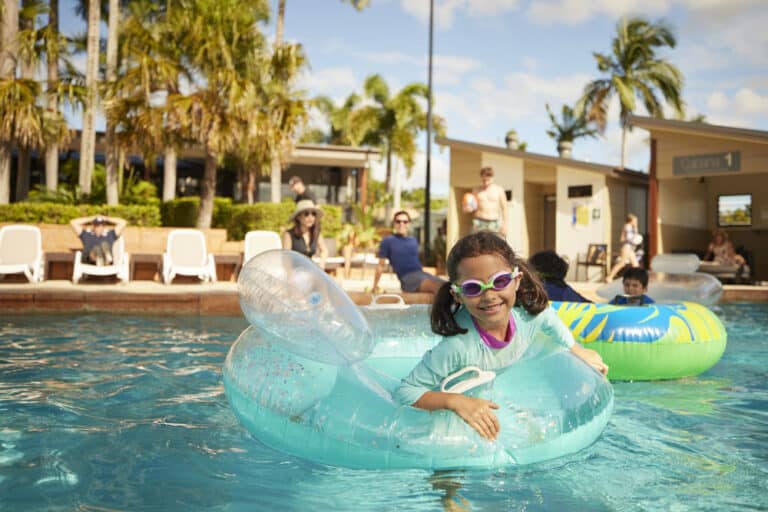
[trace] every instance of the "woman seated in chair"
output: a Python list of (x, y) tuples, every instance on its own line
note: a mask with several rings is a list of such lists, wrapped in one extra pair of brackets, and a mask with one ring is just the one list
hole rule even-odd
[(621, 238), (622, 243), (619, 256), (606, 278), (606, 282), (611, 282), (618, 273), (626, 266), (635, 267), (639, 267), (639, 261), (637, 253), (637, 248), (643, 244), (643, 238), (638, 229), (638, 217), (630, 212), (626, 217), (626, 221), (622, 229)]
[(282, 242), (283, 248), (298, 252), (310, 258), (319, 253), (319, 266), (325, 270), (325, 263), (328, 253), (321, 231), (320, 220), (324, 212), (310, 200), (304, 199), (298, 202), (295, 209), (290, 218), (293, 223), (292, 227), (284, 232)]
[(713, 232), (713, 239), (709, 244), (704, 259), (706, 261), (712, 261), (717, 264), (727, 267), (736, 267), (736, 280), (744, 280), (749, 278), (751, 271), (746, 259), (740, 254), (736, 252), (734, 246), (727, 233), (723, 229), (718, 229)]
[(723, 229), (718, 229), (713, 232), (713, 240), (709, 243), (705, 257), (705, 261), (713, 261), (719, 265), (732, 266), (743, 266), (746, 262), (744, 258), (736, 252), (732, 242), (731, 242), (727, 233)]

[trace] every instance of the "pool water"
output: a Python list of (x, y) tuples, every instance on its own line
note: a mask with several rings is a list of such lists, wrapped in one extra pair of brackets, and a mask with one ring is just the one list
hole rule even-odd
[(413, 511), (446, 510), (647, 510), (686, 511), (759, 510), (768, 508), (768, 338), (764, 335), (768, 304), (726, 304), (713, 307), (729, 331), (729, 343), (721, 362), (699, 377), (664, 382), (615, 383), (615, 412), (602, 437), (591, 447), (575, 455), (532, 466), (483, 471), (388, 471), (354, 470), (318, 465), (274, 451), (254, 440), (236, 420), (224, 396), (221, 369), (227, 350), (247, 323), (237, 318), (66, 316), (1, 316), (0, 321), (0, 511), (69, 510), (129, 511), (144, 510), (297, 510)]

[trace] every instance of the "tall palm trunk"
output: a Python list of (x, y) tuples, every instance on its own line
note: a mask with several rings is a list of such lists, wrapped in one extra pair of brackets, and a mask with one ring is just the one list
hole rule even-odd
[(626, 159), (626, 141), (628, 128), (626, 126), (622, 126), (621, 152), (621, 169), (625, 169)]
[[(56, 39), (50, 46), (47, 53), (47, 78), (49, 89), (58, 81), (58, 46), (59, 24), (59, 0), (49, 0), (49, 26), (52, 37)], [(54, 141), (47, 145), (45, 152), (45, 182), (48, 190), (55, 191), (58, 186), (59, 150), (58, 143)], [(58, 98), (56, 93), (52, 91), (47, 93), (47, 107), (50, 113), (58, 113)]]
[(206, 154), (203, 180), (201, 184), (201, 195), (200, 208), (197, 223), (197, 228), (210, 228), (211, 224), (216, 185), (216, 174), (218, 165), (217, 158), (209, 150)]
[(283, 37), (284, 24), (285, 12), (285, 0), (278, 0), (278, 9), (276, 21), (275, 47), (282, 43)]
[(174, 147), (167, 147), (164, 152), (163, 171), (163, 201), (170, 201), (175, 199), (176, 184), (177, 176), (177, 153)]
[[(19, 5), (17, 0), (3, 0), (3, 14), (0, 23), (0, 56), (0, 79), (13, 79), (15, 75), (16, 65), (18, 21)], [(0, 204), (8, 204), (10, 200), (11, 150), (12, 152), (12, 145), (10, 140), (3, 137), (0, 140)]]
[(81, 144), (79, 168), (79, 183), (82, 194), (90, 195), (94, 165), (95, 151), (95, 112), (97, 104), (97, 87), (99, 52), (100, 0), (88, 0), (88, 9), (87, 50), (86, 73), (86, 97), (83, 115), (83, 123), (81, 135)]
[[(279, 156), (279, 147), (277, 148), (272, 148), (273, 154), (271, 165), (270, 188), (270, 198), (272, 203), (280, 203), (281, 197), (282, 165)], [(278, 11), (276, 23), (275, 48), (278, 48), (282, 43), (285, 12), (285, 0), (279, 0), (278, 5)]]
[[(107, 204), (114, 205), (119, 203), (118, 172), (123, 171), (117, 167), (118, 153), (116, 146), (115, 129), (114, 123), (108, 117), (106, 127), (105, 147), (106, 167), (106, 188)], [(117, 49), (120, 11), (119, 0), (109, 0), (108, 31), (106, 54), (106, 81), (112, 83), (116, 80), (118, 60)]]
[[(27, 198), (30, 186), (31, 156), (31, 150), (26, 147), (19, 147), (17, 162), (16, 194), (15, 195), (16, 201), (22, 201)], [(31, 32), (34, 28), (34, 19), (28, 15), (29, 10), (33, 3), (33, 0), (22, 0), (22, 12), (28, 13), (20, 21), (20, 29)], [(35, 66), (31, 57), (27, 57), (22, 60), (21, 65), (21, 77), (24, 79), (34, 79), (35, 70)]]
[[(175, 199), (178, 161), (176, 148), (172, 145), (170, 145), (164, 149), (163, 170), (163, 201), (170, 201)], [(176, 129), (176, 118), (173, 112), (169, 112), (168, 117), (167, 129), (172, 132)], [(165, 16), (166, 24), (171, 18), (172, 3), (171, 0), (166, 0), (166, 9)], [(178, 77), (174, 82), (174, 86), (167, 91), (168, 96), (178, 92)]]

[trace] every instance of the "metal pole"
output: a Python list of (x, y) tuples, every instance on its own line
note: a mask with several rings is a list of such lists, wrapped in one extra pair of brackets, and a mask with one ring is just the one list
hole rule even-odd
[(431, 143), (432, 121), (432, 67), (433, 45), (433, 20), (434, 0), (430, 0), (429, 33), (428, 68), (428, 82), (427, 99), (428, 103), (427, 110), (427, 137), (426, 160), (426, 172), (424, 218), (424, 259), (428, 260), (430, 252), (430, 192), (431, 170)]

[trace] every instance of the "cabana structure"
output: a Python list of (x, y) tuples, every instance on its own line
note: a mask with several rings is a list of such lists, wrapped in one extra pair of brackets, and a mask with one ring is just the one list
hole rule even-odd
[(768, 131), (762, 131), (692, 122), (666, 120), (632, 115), (629, 120), (632, 126), (648, 130), (651, 135), (649, 212), (650, 254), (691, 251), (703, 254), (715, 229), (725, 229), (737, 250), (741, 248), (751, 259), (752, 278), (756, 280), (768, 280), (768, 260), (764, 257), (768, 250), (768, 152)]
[[(449, 203), (447, 217), (447, 248), (471, 230), (471, 215), (463, 212), (461, 206), (462, 196), (480, 183), (479, 170), (487, 165), (495, 170), (494, 182), (505, 188), (507, 194), (510, 232), (506, 234), (508, 242), (522, 256), (527, 257), (540, 250), (553, 249), (571, 260), (569, 278), (574, 279), (578, 260), (585, 256), (590, 244), (607, 244), (609, 256), (619, 250), (619, 231), (628, 212), (638, 215), (640, 231), (645, 232), (647, 215), (648, 175), (637, 171), (620, 170), (611, 166), (446, 138), (436, 138), (437, 143), (450, 148)], [(587, 280), (598, 280), (602, 275), (596, 268), (588, 267)]]

